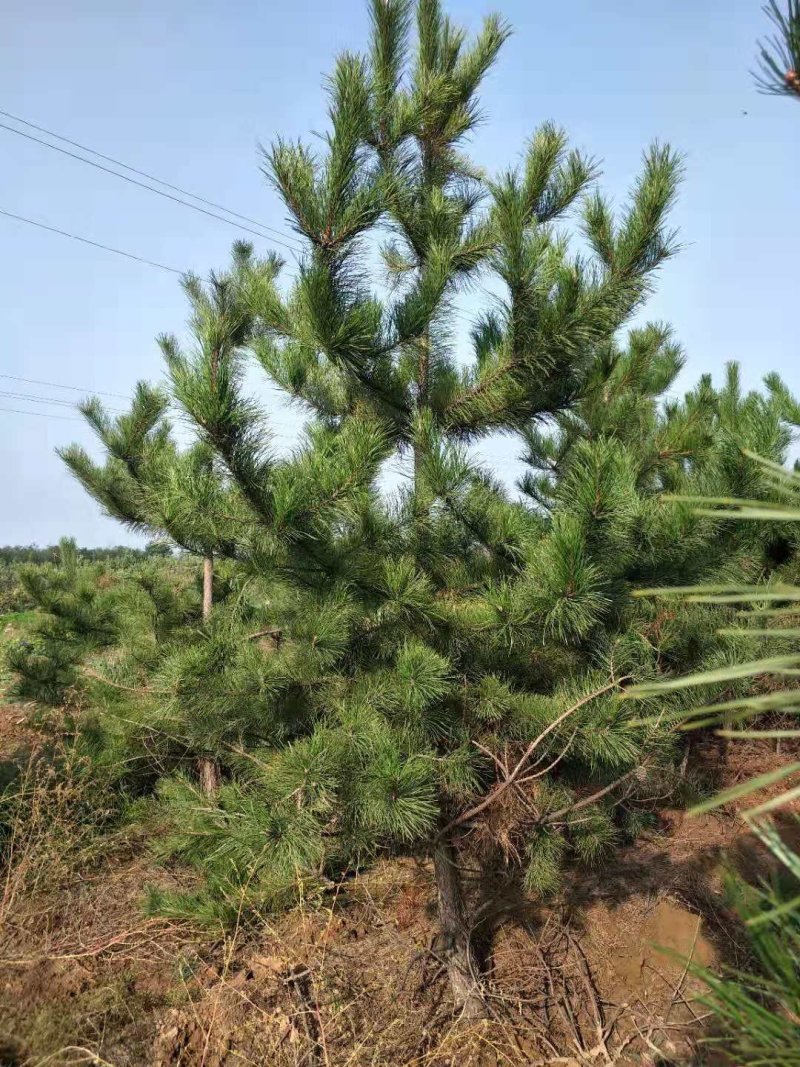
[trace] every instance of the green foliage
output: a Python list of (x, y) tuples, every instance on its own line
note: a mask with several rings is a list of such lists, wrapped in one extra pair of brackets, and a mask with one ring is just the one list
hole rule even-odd
[[(35, 601), (23, 583), (21, 575), (27, 566), (59, 563), (60, 546), (39, 547), (34, 545), (23, 546), (0, 546), (0, 616), (29, 610), (35, 606)], [(114, 571), (131, 566), (143, 556), (142, 550), (126, 546), (107, 548), (77, 548), (80, 558), (87, 562), (102, 562), (107, 570)], [(168, 548), (162, 546), (158, 548), (159, 555), (170, 554)], [(149, 555), (156, 550), (149, 544), (143, 552)]]
[[(304, 886), (389, 848), (417, 852), (468, 849), (475, 807), (507, 793), (511, 838), (526, 855), (527, 885), (538, 893), (554, 889), (567, 862), (594, 863), (617, 839), (621, 782), (629, 814), (646, 801), (637, 770), (656, 773), (675, 759), (671, 716), (656, 727), (614, 698), (623, 685), (720, 661), (720, 606), (698, 609), (689, 635), (631, 592), (646, 585), (769, 574), (774, 566), (767, 541), (747, 525), (694, 515), (690, 506), (661, 496), (705, 491), (764, 500), (767, 483), (740, 460), (740, 440), (783, 461), (798, 409), (780, 382), (743, 397), (734, 369), (721, 390), (705, 380), (680, 403), (663, 399), (682, 366), (682, 355), (663, 325), (623, 332), (676, 247), (668, 218), (680, 176), (680, 161), (665, 145), (648, 148), (626, 205), (616, 214), (598, 189), (598, 168), (549, 123), (534, 131), (519, 167), (487, 177), (464, 154), (480, 116), (478, 90), (509, 32), (492, 16), (471, 41), (432, 0), (372, 0), (370, 41), (364, 55), (342, 54), (329, 81), (329, 128), (318, 149), (278, 139), (265, 154), (265, 171), (304, 246), (295, 276), (283, 281), (281, 261), (238, 243), (226, 271), (183, 281), (190, 312), (188, 339), (160, 338), (169, 377), (166, 391), (141, 383), (129, 412), (112, 420), (95, 400), (83, 407), (104, 452), (99, 463), (74, 445), (61, 453), (70, 470), (107, 513), (186, 557), (137, 569), (108, 592), (79, 564), (39, 579), (35, 594), (69, 653), (70, 680), (84, 689), (91, 706), (79, 742), (136, 789), (154, 788), (165, 831), (156, 847), (198, 865), (208, 880), (207, 892), (183, 901), (153, 896), (152, 905), (229, 917), (243, 907), (273, 908)], [(310, 421), (293, 454), (281, 457), (270, 444), (269, 415), (250, 394), (245, 372), (255, 363), (301, 406)], [(474, 460), (468, 446), (496, 431), (521, 435), (530, 471), (520, 500)], [(453, 301), (469, 288), (484, 307), (466, 347), (456, 344)], [(390, 497), (380, 491), (380, 475), (389, 457), (414, 465), (406, 485)], [(212, 611), (199, 611), (198, 557), (213, 574)], [(176, 406), (193, 439), (180, 448), (166, 415)], [(575, 229), (588, 238), (588, 253), (570, 250)]]
[(770, 19), (776, 31), (772, 37), (763, 42), (759, 42), (758, 69), (755, 80), (762, 92), (775, 95), (800, 96), (800, 79), (797, 74), (800, 69), (800, 3), (796, 0), (787, 0), (785, 12), (776, 0), (770, 0), (763, 9)]
[[(0, 564), (15, 564), (58, 563), (61, 546), (40, 547), (36, 545), (0, 546)], [(112, 547), (80, 547), (76, 550), (81, 558), (90, 562), (104, 562), (112, 567), (116, 564), (128, 565), (141, 556), (143, 551), (147, 554), (150, 545), (143, 550), (128, 546), (114, 546)]]
[(74, 650), (57, 639), (49, 639), (47, 634), (37, 635), (32, 639), (21, 638), (10, 644), (5, 650), (5, 664), (16, 676), (16, 681), (11, 690), (11, 696), (23, 700), (34, 700), (40, 703), (54, 705), (64, 700), (67, 690), (76, 680)]
[[(796, 786), (744, 811), (745, 821), (776, 858), (779, 874), (755, 888), (738, 877), (730, 879), (729, 892), (749, 934), (752, 958), (750, 970), (714, 972), (694, 966), (708, 988), (704, 998), (721, 1027), (711, 1041), (743, 1065), (800, 1063), (800, 1028), (797, 1023), (800, 1006), (800, 860), (772, 820), (772, 814), (797, 796)], [(800, 661), (797, 650), (796, 605), (796, 555), (793, 550), (783, 568), (763, 585), (727, 584), (678, 591), (699, 605), (739, 605), (739, 625), (723, 631), (730, 641), (730, 653), (714, 670), (702, 670), (665, 683), (657, 681), (631, 689), (630, 697), (651, 698), (665, 692), (690, 694), (699, 688), (716, 694), (721, 683), (726, 686), (725, 698), (685, 708), (682, 717), (688, 727), (715, 725), (719, 735), (733, 739), (800, 737), (800, 729), (789, 725), (800, 709), (794, 680)], [(770, 484), (774, 496), (765, 502), (721, 496), (697, 499), (697, 511), (706, 518), (750, 523), (766, 538), (782, 538), (794, 546), (793, 525), (800, 521), (800, 476), (767, 459), (748, 454), (741, 461), (750, 465), (748, 484)], [(781, 782), (799, 769), (796, 761), (740, 783), (695, 807), (700, 812), (750, 795), (758, 789)], [(776, 728), (751, 729), (747, 723), (763, 716), (781, 724)], [(772, 395), (788, 400), (781, 384), (772, 378)]]
[(54, 705), (64, 699), (66, 689), (77, 680), (74, 667), (80, 657), (92, 649), (111, 644), (117, 637), (110, 597), (97, 583), (101, 569), (80, 563), (75, 543), (66, 539), (60, 544), (59, 565), (28, 565), (20, 573), (20, 580), (31, 601), (45, 613), (33, 634), (12, 642), (6, 650), (6, 663), (18, 678), (12, 695)]
[(550, 830), (537, 832), (529, 843), (526, 857), (527, 861), (524, 872), (524, 882), (526, 890), (539, 896), (546, 896), (556, 891), (560, 884), (562, 863), (566, 845), (564, 839), (561, 835)]

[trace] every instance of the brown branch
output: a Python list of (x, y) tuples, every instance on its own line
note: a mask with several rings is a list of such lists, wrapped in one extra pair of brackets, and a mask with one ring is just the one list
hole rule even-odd
[(560, 715), (539, 734), (528, 746), (519, 761), (505, 780), (481, 802), (450, 821), (437, 835), (437, 840), (458, 826), (470, 820), (490, 806), (515, 782), (538, 745), (567, 718), (587, 703), (608, 691), (621, 685), (627, 679), (623, 678), (611, 682), (584, 697)]
[(472, 743), (475, 747), (491, 759), (503, 775), (504, 779), (507, 779), (509, 775), (509, 768), (490, 750), (474, 739)]
[(141, 694), (151, 694), (156, 693), (160, 695), (166, 695), (168, 691), (155, 691), (148, 687), (132, 687), (115, 682), (101, 675), (97, 672), (88, 667), (82, 667), (82, 673), (91, 678), (102, 683), (120, 690)]
[[(554, 769), (561, 760), (565, 758), (578, 732), (576, 728), (565, 746), (556, 758), (543, 769), (518, 780), (518, 785), (530, 782), (542, 777)], [(540, 760), (533, 766), (537, 766)]]
[(607, 1039), (614, 1025), (607, 1027), (600, 996), (583, 949), (573, 937), (568, 927), (567, 937), (574, 954), (578, 960), (581, 975), (591, 1009), (594, 1017), (596, 1033), (598, 1041), (594, 1048), (587, 1051), (592, 1058), (600, 1052), (603, 1056), (607, 1064), (613, 1063), (607, 1044)]
[[(470, 408), (473, 402), (486, 392), (499, 380), (512, 371), (516, 364), (520, 362), (518, 358), (513, 358), (493, 368), (481, 379), (465, 390), (445, 406), (443, 413), (447, 418), (447, 424), (449, 428), (454, 429), (468, 430), (473, 427), (475, 420), (474, 412), (470, 414)], [(502, 403), (497, 403), (490, 413), (490, 418), (503, 410)]]
[(543, 824), (547, 825), (556, 821), (560, 818), (569, 813), (577, 811), (590, 805), (612, 791), (639, 771), (641, 765), (637, 765), (613, 782), (587, 797), (573, 804), (568, 805), (549, 815), (542, 820)]
[(261, 637), (268, 636), (274, 639), (279, 644), (283, 632), (281, 628), (269, 628), (267, 629), (259, 630), (247, 635), (246, 640), (251, 641), (255, 640)]

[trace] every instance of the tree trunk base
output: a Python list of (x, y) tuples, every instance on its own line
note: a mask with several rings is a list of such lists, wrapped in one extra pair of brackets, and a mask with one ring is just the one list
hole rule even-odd
[(440, 937), (438, 941), (438, 953), (447, 968), (452, 994), (464, 1020), (477, 1020), (487, 1016), (487, 1008), (483, 993), (478, 961), (471, 941), (470, 932), (466, 919), (457, 855), (451, 840), (445, 839), (435, 843), (433, 859), (437, 890)]

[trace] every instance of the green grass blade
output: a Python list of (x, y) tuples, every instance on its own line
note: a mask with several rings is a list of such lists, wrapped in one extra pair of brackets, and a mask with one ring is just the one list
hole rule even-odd
[(689, 809), (689, 815), (698, 815), (709, 811), (741, 798), (784, 779), (790, 775), (800, 771), (800, 762), (795, 762), (789, 765), (770, 771), (723, 791), (715, 796)]
[(728, 666), (668, 680), (632, 686), (619, 695), (619, 699), (636, 699), (699, 686), (719, 684), (751, 676), (755, 674), (785, 674), (788, 669), (800, 666), (800, 655), (789, 656), (775, 657)]

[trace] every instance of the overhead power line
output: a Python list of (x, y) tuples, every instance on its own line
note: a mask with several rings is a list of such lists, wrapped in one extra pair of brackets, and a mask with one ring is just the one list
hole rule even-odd
[(235, 211), (211, 200), (193, 193), (132, 166), (39, 125), (0, 109), (0, 115), (38, 131), (122, 168), (199, 202), (215, 208), (243, 221), (249, 222), (270, 233), (291, 240), (287, 235), (269, 225)]
[[(76, 411), (76, 405), (72, 402), (46, 398), (42, 398), (29, 394), (22, 394), (0, 391), (0, 398), (34, 404), (46, 404), (70, 408)], [(4, 406), (0, 406), (0, 411), (33, 415), (77, 422), (87, 425), (84, 419), (78, 416), (67, 416), (59, 413), (47, 411), (31, 411)], [(292, 438), (298, 427), (292, 422), (282, 422), (272, 417), (270, 429), (276, 438)], [(125, 414), (124, 410), (117, 408), (104, 408), (107, 412), (115, 414)]]
[(52, 419), (58, 419), (64, 421), (70, 421), (83, 422), (84, 420), (76, 417), (59, 415), (49, 412), (26, 411), (21, 409), (6, 407), (0, 407), (0, 411), (26, 415), (32, 415)]
[[(136, 261), (174, 274), (185, 275), (185, 271), (156, 262), (139, 256), (60, 229), (0, 208), (0, 214), (7, 217), (80, 242)], [(474, 324), (474, 317), (464, 310), (456, 309), (452, 312), (455, 317), (468, 324)], [(0, 374), (0, 378), (9, 376)]]
[(5, 210), (0, 209), (0, 214), (7, 217), (74, 240), (136, 261), (181, 276), (187, 272), (139, 256), (95, 241), (28, 218)]
[[(0, 378), (40, 385), (82, 393), (84, 397), (100, 395), (125, 400), (131, 400), (126, 395), (110, 392), (36, 379), (29, 379), (1, 373)], [(0, 390), (0, 398), (35, 404), (45, 404), (76, 409), (76, 401), (41, 396), (36, 394)], [(279, 418), (275, 412), (269, 418), (270, 429), (277, 436), (292, 436), (298, 431), (298, 422), (282, 413)], [(47, 415), (47, 412), (25, 411), (5, 407), (0, 409), (26, 414)], [(105, 408), (107, 412), (115, 414), (126, 414), (125, 409), (110, 406)], [(62, 418), (66, 417), (53, 413), (53, 417)], [(76, 416), (75, 421), (85, 421)]]
[(100, 395), (112, 397), (125, 400), (130, 400), (128, 396), (111, 392), (88, 388), (83, 388), (68, 384), (57, 383), (43, 380), (25, 378), (4, 373), (0, 373), (0, 378), (31, 384), (40, 385), (83, 393), (85, 395)]
[[(76, 406), (76, 402), (71, 400), (66, 400), (40, 396), (36, 394), (10, 392), (6, 391), (0, 391), (0, 397), (40, 404), (47, 404), (65, 407), (75, 410)], [(116, 413), (123, 413), (123, 409), (113, 407), (109, 407), (105, 410)]]
[[(298, 246), (287, 243), (285, 236), (278, 231), (281, 237), (270, 237), (265, 233), (257, 230), (186, 200), (108, 167), (28, 133), (17, 129), (4, 123), (0, 123), (0, 128), (48, 148), (54, 151), (79, 161), (111, 175), (210, 217), (263, 239), (269, 239), (295, 253), (298, 251)], [(262, 225), (262, 230), (272, 229)], [(194, 196), (190, 193), (185, 195)]]
[(21, 400), (39, 401), (73, 408), (75, 407), (76, 402), (68, 400), (44, 397), (37, 394), (10, 392), (11, 391), (0, 391), (0, 396), (10, 398)]
[[(82, 417), (63, 415), (48, 411), (31, 411), (4, 406), (0, 406), (0, 412), (34, 416), (47, 419), (63, 421), (72, 421), (79, 423), (85, 427), (88, 425)], [(282, 441), (278, 440), (278, 445), (288, 449), (291, 445), (295, 435), (288, 433), (290, 431), (279, 428), (276, 433), (276, 438), (281, 437)]]
[[(0, 378), (14, 381), (60, 389), (81, 393), (85, 396), (105, 396), (124, 400), (130, 402), (131, 398), (129, 395), (100, 390), (92, 387), (79, 387), (72, 384), (61, 383), (38, 379), (30, 379), (5, 373), (0, 373)], [(280, 420), (274, 412), (269, 419), (279, 428), (296, 428), (297, 422), (292, 418), (286, 418), (283, 412)], [(72, 401), (54, 399), (53, 403), (72, 404)]]

